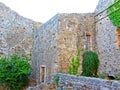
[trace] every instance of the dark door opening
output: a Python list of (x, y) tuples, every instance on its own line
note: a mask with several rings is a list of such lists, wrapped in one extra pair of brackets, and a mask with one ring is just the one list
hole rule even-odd
[(41, 82), (45, 82), (45, 78), (46, 70), (45, 71), (46, 68), (42, 66), (40, 69), (40, 80)]

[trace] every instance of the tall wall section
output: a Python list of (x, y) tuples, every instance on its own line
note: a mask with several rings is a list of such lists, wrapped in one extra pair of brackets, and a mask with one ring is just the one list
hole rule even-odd
[[(32, 57), (32, 64), (34, 75), (34, 76), (36, 79), (37, 83), (42, 82), (40, 79), (42, 79), (42, 74), (44, 74), (44, 79), (45, 81), (49, 79), (50, 79), (51, 75), (55, 73), (56, 71), (57, 59), (58, 61), (57, 57), (58, 59), (58, 44), (57, 46), (58, 30), (59, 25), (58, 22), (58, 15), (56, 15), (47, 22), (40, 27), (39, 30), (35, 31), (34, 34), (33, 46)], [(40, 72), (42, 71), (42, 67), (45, 68), (44, 72)]]
[[(59, 61), (58, 70), (60, 72), (68, 72), (68, 68), (70, 64), (71, 58), (74, 56), (76, 56), (77, 50), (79, 48), (80, 48), (81, 54), (81, 58), (82, 60), (82, 55), (85, 50), (86, 50), (87, 36), (88, 35), (90, 35), (90, 45), (89, 49), (91, 50), (95, 50), (95, 31), (94, 14), (92, 13), (74, 14), (74, 13), (72, 14), (59, 14), (59, 28), (58, 45), (58, 53), (59, 51), (58, 58), (58, 63)], [(79, 71), (81, 71), (81, 66), (80, 69)]]
[(0, 3), (0, 57), (2, 54), (7, 55), (14, 53), (18, 53), (25, 54), (30, 58), (31, 51), (32, 47), (32, 35), (33, 31), (37, 29), (41, 24), (41, 23), (36, 22), (29, 19), (23, 17), (19, 15), (15, 12), (10, 9), (10, 8), (6, 6), (2, 3)]
[(95, 15), (96, 21), (96, 39), (98, 50), (100, 61), (100, 66), (99, 70), (101, 74), (102, 73), (109, 75), (107, 74), (114, 74), (112, 75), (120, 74), (120, 50), (118, 49), (117, 48), (117, 43), (116, 45), (117, 40), (116, 33), (116, 28), (111, 22), (108, 16), (107, 9), (109, 6), (110, 5), (112, 4), (114, 0), (100, 0), (97, 7), (95, 11), (96, 17)]

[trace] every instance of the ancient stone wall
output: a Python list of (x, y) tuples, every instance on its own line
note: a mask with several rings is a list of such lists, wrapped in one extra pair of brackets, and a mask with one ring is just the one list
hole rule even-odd
[[(32, 57), (32, 66), (34, 70), (34, 74), (36, 78), (37, 83), (40, 82), (40, 77), (43, 78), (41, 77), (42, 73), (44, 73), (44, 76), (47, 81), (50, 77), (52, 73), (53, 75), (56, 69), (57, 60), (58, 56), (58, 47), (57, 42), (58, 38), (57, 40), (58, 36), (58, 15), (56, 15), (47, 22), (40, 27), (39, 30), (35, 31), (34, 34), (33, 48)], [(41, 72), (42, 67), (46, 68), (45, 69), (45, 71), (44, 72)]]
[(48, 90), (120, 90), (120, 82), (115, 80), (110, 80), (98, 78), (88, 77), (80, 76), (76, 76), (67, 74), (57, 73), (56, 75), (55, 73), (55, 77), (57, 75), (59, 78), (58, 85), (55, 84), (55, 80), (51, 80), (51, 82), (47, 83), (43, 83), (35, 86), (33, 87), (29, 87), (25, 90), (45, 90), (43, 89)]
[(60, 90), (58, 89), (63, 88), (63, 90), (67, 90), (65, 89), (70, 90), (119, 90), (120, 88), (120, 82), (118, 81), (109, 80), (97, 78), (85, 77), (82, 76), (78, 77), (73, 75), (61, 74), (56, 74), (60, 77), (59, 81), (58, 88), (57, 90)]
[[(59, 65), (58, 69), (60, 69), (57, 71), (62, 72), (60, 71), (64, 72), (68, 72), (68, 68), (70, 64), (71, 58), (74, 56), (76, 56), (77, 50), (79, 48), (80, 48), (81, 54), (81, 59), (82, 59), (82, 55), (85, 50), (86, 50), (86, 46), (87, 40), (86, 41), (87, 37), (85, 36), (90, 35), (90, 45), (89, 49), (91, 50), (95, 50), (95, 31), (94, 14), (92, 13), (74, 14), (74, 13), (72, 14), (59, 14), (59, 28), (58, 45), (58, 49), (59, 53), (58, 57)], [(82, 60), (80, 61), (82, 62)], [(81, 71), (80, 69), (79, 71)]]
[(108, 16), (107, 10), (105, 9), (107, 9), (109, 5), (113, 3), (113, 0), (100, 0), (97, 7), (95, 11), (96, 17), (95, 15), (96, 21), (96, 39), (97, 45), (100, 61), (100, 67), (99, 69), (100, 73), (103, 73), (107, 75), (111, 75), (109, 74), (116, 76), (114, 75), (120, 74), (120, 50), (118, 49), (117, 48), (117, 41), (116, 32), (116, 28), (111, 22)]
[(13, 54), (11, 53), (16, 53), (16, 52), (18, 53), (25, 54), (29, 57), (30, 57), (32, 45), (32, 32), (38, 28), (39, 26), (40, 28), (41, 23), (36, 22), (29, 19), (23, 17), (19, 15), (15, 12), (13, 11), (8, 7), (1, 3), (0, 4), (0, 53), (6, 55)]
[[(86, 38), (86, 34), (90, 34), (91, 36), (91, 49), (95, 50), (95, 39), (94, 19), (94, 14), (90, 13), (86, 14), (58, 14), (56, 15), (51, 19), (40, 27), (39, 30), (34, 33), (33, 51), (32, 58), (32, 65), (34, 69), (34, 74), (36, 77), (37, 82), (40, 82), (40, 80), (42, 73), (42, 67), (46, 68), (45, 69), (44, 74), (45, 74), (44, 76), (46, 80), (49, 79), (50, 76), (56, 72), (63, 72), (67, 73), (68, 72), (68, 68), (70, 64), (71, 58), (76, 55), (78, 47), (81, 49), (81, 56), (84, 50), (85, 52)], [(80, 69), (79, 71), (81, 71)]]

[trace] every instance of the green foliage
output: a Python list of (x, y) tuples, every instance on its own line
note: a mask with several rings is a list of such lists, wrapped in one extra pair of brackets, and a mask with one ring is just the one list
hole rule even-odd
[(94, 77), (92, 76), (97, 76), (98, 66), (99, 68), (99, 62), (98, 55), (94, 52), (90, 51), (86, 51), (85, 53), (84, 51), (83, 58), (82, 67), (83, 71), (81, 75), (84, 76), (89, 76)]
[(58, 86), (59, 78), (59, 76), (57, 75), (54, 76), (54, 81), (57, 86)]
[(116, 80), (120, 81), (120, 74), (116, 74), (114, 81), (115, 80)]
[(120, 0), (114, 0), (114, 2), (118, 2)]
[(0, 83), (5, 85), (7, 87), (11, 89), (12, 90), (20, 90), (23, 86), (27, 85), (29, 80), (28, 77), (31, 70), (31, 67), (29, 63), (27, 62), (25, 57), (20, 57), (19, 55), (15, 54), (12, 55), (8, 58), (4, 57), (0, 59)]
[(114, 0), (114, 4), (110, 5), (107, 10), (108, 14), (110, 19), (113, 24), (114, 25), (118, 27), (119, 29), (120, 25), (120, 0)]
[(117, 77), (113, 80), (117, 80), (120, 81), (120, 77)]
[(80, 49), (78, 49), (77, 55), (76, 59), (75, 57), (72, 58), (69, 69), (68, 73), (70, 74), (77, 75), (78, 75), (78, 71), (80, 64)]

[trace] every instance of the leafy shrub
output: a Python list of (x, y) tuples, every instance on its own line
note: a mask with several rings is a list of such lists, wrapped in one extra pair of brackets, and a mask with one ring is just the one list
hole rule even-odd
[(85, 53), (84, 51), (83, 58), (82, 67), (83, 71), (81, 75), (84, 76), (97, 76), (98, 66), (99, 68), (99, 62), (98, 55), (94, 52), (90, 51), (86, 51)]
[(70, 74), (77, 75), (78, 75), (78, 71), (80, 64), (80, 49), (78, 49), (77, 55), (76, 59), (75, 57), (72, 58), (69, 69), (68, 73)]
[(22, 57), (18, 56), (20, 55), (14, 54), (12, 55), (8, 58), (4, 57), (0, 59), (0, 83), (5, 85), (7, 87), (11, 89), (9, 90), (20, 90), (23, 86), (27, 85), (29, 81), (28, 77), (29, 75), (30, 70), (31, 72), (31, 68), (30, 64), (26, 61), (26, 58)]

